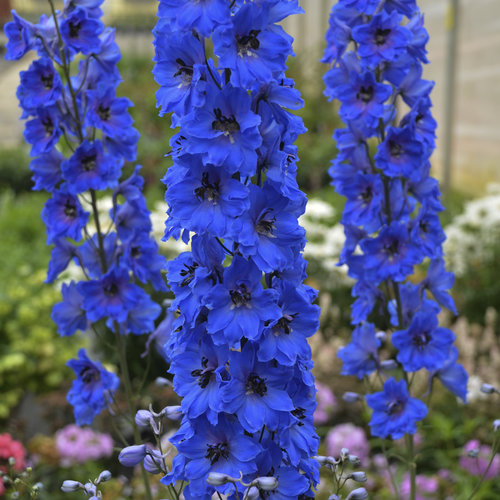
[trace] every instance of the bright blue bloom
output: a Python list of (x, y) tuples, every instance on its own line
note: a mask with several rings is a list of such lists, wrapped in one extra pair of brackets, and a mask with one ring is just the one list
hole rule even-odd
[(152, 229), (152, 225), (149, 217), (150, 213), (143, 197), (141, 197), (130, 199), (117, 206), (116, 211), (111, 210), (111, 215), (117, 231), (118, 236), (123, 242), (133, 237), (139, 231), (149, 233)]
[(67, 181), (68, 189), (72, 194), (78, 194), (86, 191), (90, 189), (99, 190), (117, 186), (119, 177), (121, 172), (121, 162), (116, 158), (105, 153), (102, 143), (98, 140), (91, 142), (86, 140), (76, 149), (71, 158), (61, 164), (62, 171), (64, 179)]
[(193, 29), (197, 31), (203, 36), (209, 38), (215, 28), (219, 25), (228, 23), (230, 11), (228, 2), (224, 0), (205, 0), (201, 1), (189, 0), (160, 0), (158, 11), (158, 17), (169, 19), (172, 25), (180, 31), (189, 31)]
[(224, 165), (231, 174), (239, 170), (242, 175), (254, 175), (257, 161), (257, 156), (255, 151), (262, 142), (258, 129), (260, 117), (251, 111), (247, 92), (237, 88), (225, 87), (221, 92), (212, 91), (207, 94), (205, 106), (186, 115), (183, 120), (183, 133), (186, 137), (184, 148), (187, 153), (201, 153), (205, 164)]
[(38, 108), (34, 114), (36, 116), (25, 124), (24, 136), (27, 142), (33, 146), (29, 155), (36, 156), (51, 152), (57, 143), (62, 133), (58, 120), (57, 110), (54, 108)]
[(383, 61), (393, 61), (404, 52), (408, 43), (411, 38), (411, 34), (407, 28), (400, 26), (401, 17), (398, 13), (393, 12), (389, 15), (384, 11), (374, 16), (369, 24), (357, 26), (352, 30), (352, 37), (355, 42), (359, 44), (358, 51), (361, 61), (369, 67), (373, 68)]
[(443, 259), (435, 259), (430, 262), (427, 274), (427, 276), (421, 285), (431, 292), (435, 299), (443, 306), (447, 308), (456, 315), (458, 315), (458, 313), (453, 299), (449, 293), (448, 290), (452, 288), (454, 281), (454, 273), (446, 272)]
[(410, 397), (404, 380), (397, 381), (393, 378), (389, 378), (384, 385), (383, 392), (367, 395), (365, 398), (369, 407), (372, 408), (373, 412), (370, 424), (372, 435), (377, 437), (386, 438), (389, 436), (395, 439), (399, 439), (405, 434), (415, 434), (417, 430), (416, 423), (424, 418), (427, 414), (428, 410), (424, 403), (417, 399)]
[(88, 17), (87, 12), (82, 8), (75, 8), (61, 21), (60, 28), (61, 36), (66, 46), (70, 51), (79, 52), (86, 55), (99, 52), (100, 46), (100, 42), (99, 35), (104, 31), (104, 26), (102, 22)]
[(5, 59), (10, 60), (19, 60), (33, 47), (34, 41), (34, 28), (32, 24), (18, 16), (16, 12), (12, 10), (13, 21), (6, 23), (4, 27), (4, 31), (7, 39)]
[(51, 252), (51, 257), (45, 282), (48, 283), (55, 281), (60, 273), (66, 269), (72, 259), (79, 256), (79, 253), (77, 247), (63, 238), (59, 238), (54, 241), (55, 244)]
[[(143, 293), (138, 302), (133, 305), (128, 312), (126, 324), (124, 331), (125, 333), (129, 332), (138, 335), (147, 334), (151, 332), (155, 329), (155, 321), (160, 315), (162, 311), (162, 307), (151, 299), (147, 293)], [(107, 324), (110, 329), (113, 329), (111, 318), (108, 318)]]
[(26, 71), (21, 71), (20, 76), (20, 85), (17, 90), (17, 95), (21, 105), (25, 110), (32, 111), (39, 107), (45, 107), (55, 104), (61, 95), (62, 87), (62, 83), (59, 75), (55, 69), (52, 61), (48, 58), (43, 58), (34, 61)]
[[(156, 82), (161, 86), (156, 94), (157, 104), (161, 108), (160, 115), (173, 111), (181, 115), (188, 112), (194, 107), (199, 108), (203, 106), (207, 87), (208, 72), (204, 62), (203, 43), (192, 33), (170, 33), (170, 26), (156, 26), (155, 31), (157, 37), (168, 37), (168, 49), (162, 44), (156, 44), (155, 66), (153, 72)], [(215, 75), (215, 67), (211, 71)]]
[(58, 331), (61, 336), (72, 336), (77, 330), (85, 331), (88, 324), (87, 318), (82, 307), (83, 297), (78, 290), (74, 280), (68, 285), (63, 283), (61, 290), (63, 301), (53, 306), (51, 317), (58, 327)]
[(78, 199), (64, 189), (60, 189), (62, 190), (53, 192), (52, 197), (46, 203), (42, 212), (42, 219), (47, 227), (47, 242), (50, 243), (60, 237), (67, 237), (77, 241), (81, 239), (83, 227), (87, 224), (89, 213), (84, 211)]
[(277, 430), (281, 414), (291, 412), (294, 408), (292, 401), (284, 388), (289, 376), (290, 369), (276, 367), (271, 363), (262, 363), (257, 361), (256, 349), (251, 342), (247, 342), (240, 352), (232, 350), (229, 355), (229, 364), (231, 372), (231, 380), (223, 387), (221, 396), (225, 412), (236, 414), (243, 428), (249, 432), (256, 432), (261, 430), (264, 426), (271, 431)]
[(353, 331), (352, 336), (352, 341), (346, 346), (339, 350), (338, 356), (343, 362), (341, 375), (355, 375), (360, 379), (378, 369), (380, 362), (378, 356), (378, 349), (382, 343), (376, 336), (375, 326), (371, 323), (365, 323), (357, 326)]
[(56, 187), (62, 179), (61, 170), (61, 163), (64, 159), (64, 157), (60, 152), (53, 148), (49, 153), (45, 153), (31, 161), (30, 165), (30, 169), (33, 173), (34, 190), (41, 190), (54, 191)]
[(443, 255), (442, 244), (445, 241), (446, 237), (442, 228), (438, 214), (433, 210), (424, 205), (419, 212), (411, 224), (411, 237), (414, 242), (421, 247), (422, 252), (427, 256), (433, 258), (439, 257)]
[(69, 360), (67, 365), (72, 368), (77, 376), (67, 396), (68, 402), (73, 405), (76, 423), (79, 425), (91, 424), (96, 416), (106, 407), (119, 385), (119, 378), (114, 374), (104, 369), (100, 363), (91, 361), (84, 349), (80, 349), (78, 353), (78, 359)]
[(229, 343), (230, 347), (238, 346), (240, 341), (244, 337), (251, 340), (259, 338), (266, 323), (281, 318), (281, 312), (277, 304), (278, 296), (276, 291), (269, 289), (263, 289), (260, 282), (262, 275), (258, 267), (254, 264), (239, 256), (234, 256), (231, 266), (224, 270), (223, 282), (214, 286), (212, 290), (206, 296), (206, 305), (209, 309), (207, 320), (207, 331), (214, 335), (215, 344)]
[(390, 279), (396, 281), (404, 281), (407, 275), (411, 274), (414, 265), (420, 263), (422, 259), (417, 247), (415, 247), (409, 238), (408, 230), (405, 225), (398, 222), (393, 222), (388, 226), (384, 227), (376, 238), (362, 240), (361, 247), (364, 253), (365, 270), (368, 277), (377, 283), (386, 279)]
[(449, 354), (450, 349), (455, 339), (455, 335), (447, 328), (438, 327), (438, 321), (436, 315), (432, 312), (427, 312), (421, 311), (416, 313), (410, 325), (407, 330), (399, 330), (393, 333), (392, 338), (392, 343), (398, 350), (397, 360), (401, 363), (405, 371), (412, 372), (425, 368), (430, 371), (437, 370), (442, 368)]
[(273, 80), (274, 76), (285, 70), (287, 57), (292, 54), (291, 37), (284, 32), (282, 28), (272, 23), (269, 19), (269, 4), (245, 3), (232, 18), (232, 24), (220, 26), (213, 34), (214, 52), (219, 58), (220, 65), (231, 70), (230, 82), (234, 87), (251, 88), (259, 84), (268, 83)]
[(458, 358), (458, 350), (454, 346), (450, 351), (450, 353), (443, 367), (437, 371), (430, 374), (430, 378), (432, 381), (432, 377), (437, 377), (446, 388), (451, 392), (462, 399), (466, 404), (468, 388), (467, 390), (468, 375), (464, 367), (456, 362)]
[(135, 306), (144, 298), (145, 292), (139, 287), (130, 281), (128, 270), (122, 267), (114, 267), (109, 271), (100, 278), (102, 279), (83, 282), (78, 283), (78, 290), (84, 298), (83, 303), (83, 307), (87, 314), (88, 319), (93, 322), (98, 321), (103, 318), (108, 317), (118, 322), (122, 322), (126, 320), (129, 311)]
[(89, 277), (94, 278), (98, 278), (102, 276), (103, 272), (101, 257), (103, 257), (106, 267), (106, 268), (110, 267), (117, 256), (117, 238), (116, 233), (111, 232), (102, 238), (102, 248), (101, 246), (102, 256), (99, 247), (99, 241), (96, 233), (89, 239), (84, 242), (78, 249), (78, 255), (86, 270)]
[(291, 366), (295, 364), (298, 357), (309, 359), (312, 355), (306, 339), (314, 334), (319, 328), (318, 314), (319, 310), (318, 306), (311, 304), (311, 300), (308, 296), (304, 286), (298, 287), (291, 283), (285, 281), (278, 285), (279, 297), (278, 304), (281, 309), (281, 318), (274, 322), (264, 331), (260, 341), (257, 357), (259, 361), (271, 361), (275, 359), (280, 365)]
[(168, 186), (165, 199), (171, 208), (167, 222), (167, 228), (173, 223), (178, 224), (191, 231), (201, 234), (207, 232), (215, 236), (223, 237), (231, 231), (236, 218), (242, 215), (249, 207), (248, 188), (221, 168), (217, 168), (212, 165), (204, 165), (200, 155), (185, 155), (176, 159), (173, 167), (169, 169), (164, 181)]

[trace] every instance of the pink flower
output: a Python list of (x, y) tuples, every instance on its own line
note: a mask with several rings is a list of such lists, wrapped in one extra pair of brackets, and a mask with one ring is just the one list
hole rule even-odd
[(326, 437), (326, 446), (328, 455), (338, 457), (342, 448), (346, 448), (349, 449), (349, 453), (358, 456), (362, 462), (368, 459), (369, 453), (369, 444), (364, 430), (350, 423), (345, 423), (333, 427), (328, 433)]
[(74, 424), (71, 424), (56, 432), (56, 447), (59, 453), (61, 460), (61, 465), (68, 466), (75, 464), (83, 463), (90, 460), (95, 460), (104, 457), (109, 457), (113, 451), (113, 443), (112, 439), (108, 434), (98, 433), (89, 428), (82, 428)]
[[(432, 495), (438, 492), (439, 486), (437, 478), (433, 478), (421, 475), (416, 475), (416, 489), (417, 491), (416, 500), (423, 500), (436, 499), (437, 497)], [(411, 491), (410, 477), (409, 473), (406, 473), (403, 478), (401, 485), (401, 490), (400, 492), (403, 499), (409, 499)]]
[[(478, 440), (470, 440), (465, 446), (460, 461), (460, 466), (474, 476), (482, 476), (486, 470), (491, 456), (491, 447), (487, 445), (481, 445)], [(500, 457), (496, 454), (492, 462), (491, 466), (484, 478), (489, 479), (498, 476), (500, 472)], [(473, 450), (478, 450), (478, 454), (477, 458), (468, 456), (468, 452)]]
[[(24, 448), (20, 442), (13, 440), (9, 433), (0, 434), (0, 463), (6, 463), (10, 457), (15, 458), (15, 463), (12, 468), (17, 471), (21, 471), (25, 469), (26, 465)], [(1, 479), (0, 480), (0, 496), (5, 492), (5, 488)], [(0, 466), (0, 470), (6, 472), (7, 470), (7, 466)]]
[(336, 401), (335, 397), (332, 392), (328, 386), (318, 381), (315, 383), (317, 391), (316, 397), (317, 401), (317, 407), (315, 411), (313, 416), (315, 424), (322, 424), (326, 423), (329, 419), (333, 410), (336, 405)]

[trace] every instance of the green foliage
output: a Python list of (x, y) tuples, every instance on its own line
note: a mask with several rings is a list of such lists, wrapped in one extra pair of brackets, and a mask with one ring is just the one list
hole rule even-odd
[(17, 193), (30, 190), (32, 185), (31, 178), (31, 173), (29, 169), (29, 163), (30, 163), (28, 151), (24, 148), (10, 148), (8, 149), (0, 149), (0, 192), (7, 190), (11, 190)]
[(2, 390), (0, 401), (0, 420), (4, 420), (26, 391), (31, 391), (37, 394), (58, 388), (68, 373), (65, 362), (73, 356), (81, 345), (81, 341), (73, 339), (60, 339), (50, 316), (52, 306), (60, 300), (60, 292), (55, 286), (44, 283), (49, 255), (49, 250), (45, 242), (44, 228), (40, 218), (40, 212), (42, 205), (42, 196), (35, 194), (21, 196), (15, 199), (9, 194), (4, 194), (0, 199), (0, 254), (5, 265), (0, 267), (0, 339), (0, 386)]

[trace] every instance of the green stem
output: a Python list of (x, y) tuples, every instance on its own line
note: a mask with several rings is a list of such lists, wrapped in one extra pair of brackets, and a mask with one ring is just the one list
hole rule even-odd
[(414, 444), (413, 435), (408, 434), (404, 437), (406, 438), (408, 454), (409, 461), (410, 483), (410, 500), (416, 500), (416, 466), (414, 454)]

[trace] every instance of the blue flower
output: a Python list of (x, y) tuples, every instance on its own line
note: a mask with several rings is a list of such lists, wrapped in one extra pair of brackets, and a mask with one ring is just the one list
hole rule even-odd
[(62, 133), (59, 123), (57, 111), (55, 108), (45, 107), (47, 108), (38, 108), (34, 114), (36, 116), (25, 124), (24, 136), (27, 142), (32, 145), (30, 156), (36, 156), (51, 152), (56, 145)]
[(219, 65), (231, 69), (230, 83), (235, 87), (252, 88), (262, 83), (269, 83), (279, 74), (286, 69), (286, 59), (292, 52), (291, 37), (284, 32), (282, 28), (271, 23), (269, 19), (269, 5), (265, 4), (245, 3), (232, 18), (232, 24), (221, 25), (213, 34), (214, 52), (219, 58)]
[(101, 42), (98, 36), (104, 31), (104, 24), (99, 20), (88, 17), (87, 13), (84, 8), (79, 7), (72, 10), (60, 23), (60, 33), (65, 45), (70, 51), (79, 52), (86, 55), (99, 52)]
[(203, 36), (209, 38), (214, 29), (219, 25), (228, 23), (230, 18), (229, 4), (224, 0), (205, 0), (201, 2), (194, 2), (191, 0), (160, 0), (158, 11), (158, 17), (167, 19), (181, 31), (189, 31), (193, 29), (197, 31)]
[(424, 418), (427, 414), (428, 410), (424, 403), (417, 399), (410, 397), (405, 381), (401, 379), (398, 383), (394, 378), (390, 378), (384, 384), (383, 391), (372, 394), (366, 396), (366, 400), (369, 407), (372, 408), (373, 412), (370, 424), (372, 435), (383, 438), (390, 436), (394, 439), (399, 439), (405, 434), (415, 434), (417, 430), (416, 423)]
[(286, 391), (285, 386), (289, 373), (287, 369), (280, 367), (274, 367), (272, 363), (262, 363), (257, 361), (256, 348), (248, 341), (240, 351), (231, 351), (229, 355), (229, 365), (231, 373), (231, 380), (223, 387), (221, 396), (223, 404), (222, 408), (228, 413), (235, 413), (244, 429), (249, 432), (257, 432), (265, 427), (272, 431), (276, 431), (283, 414), (291, 412), (294, 408), (292, 401)]
[(64, 189), (53, 192), (52, 197), (46, 203), (42, 212), (42, 219), (47, 227), (48, 244), (60, 237), (67, 237), (76, 241), (80, 241), (83, 227), (87, 224), (89, 213), (84, 211), (78, 199)]
[(31, 111), (37, 108), (49, 106), (55, 104), (61, 95), (62, 89), (62, 83), (59, 75), (55, 69), (51, 60), (45, 57), (34, 61), (26, 71), (21, 71), (20, 76), (21, 83), (17, 91), (17, 95), (22, 107), (26, 110)]
[(5, 34), (8, 40), (5, 46), (6, 50), (5, 59), (10, 60), (20, 60), (27, 52), (33, 48), (34, 42), (34, 28), (32, 24), (18, 16), (16, 12), (12, 11), (13, 20), (5, 24), (4, 29)]
[(433, 259), (430, 263), (427, 274), (427, 276), (420, 286), (425, 288), (430, 291), (438, 302), (443, 306), (447, 308), (456, 315), (458, 315), (458, 313), (453, 299), (449, 293), (448, 290), (452, 288), (454, 281), (454, 274), (446, 271), (443, 259)]
[(78, 283), (78, 290), (84, 298), (83, 303), (83, 307), (87, 314), (89, 320), (93, 322), (98, 321), (103, 318), (108, 317), (115, 321), (122, 322), (127, 319), (128, 312), (144, 298), (145, 292), (139, 287), (130, 281), (129, 273), (127, 269), (122, 267), (113, 267), (99, 279)]
[(183, 145), (187, 153), (202, 153), (204, 164), (224, 165), (231, 174), (239, 171), (243, 175), (254, 175), (257, 162), (256, 150), (260, 145), (262, 140), (258, 128), (260, 117), (251, 111), (249, 98), (247, 92), (238, 88), (225, 87), (221, 92), (212, 91), (207, 94), (205, 106), (190, 113), (183, 118), (183, 133), (187, 139)]
[(359, 44), (358, 49), (358, 53), (363, 63), (372, 68), (385, 61), (393, 61), (404, 52), (411, 38), (411, 32), (406, 28), (399, 25), (401, 18), (400, 14), (394, 11), (390, 15), (383, 11), (381, 13), (374, 16), (369, 24), (356, 26), (352, 31), (352, 37), (355, 42)]
[(67, 365), (73, 369), (77, 377), (68, 393), (67, 398), (68, 402), (73, 405), (76, 423), (79, 425), (91, 424), (96, 416), (106, 407), (119, 385), (119, 378), (114, 374), (104, 369), (100, 363), (92, 361), (87, 355), (84, 349), (80, 349), (78, 353), (78, 359), (69, 360)]
[(449, 329), (438, 327), (438, 321), (434, 312), (427, 312), (421, 311), (416, 313), (410, 325), (407, 330), (399, 330), (393, 333), (392, 338), (392, 343), (398, 350), (397, 360), (400, 362), (405, 370), (411, 372), (424, 368), (430, 371), (442, 368), (449, 354), (450, 349), (456, 337)]
[(378, 349), (381, 344), (380, 340), (376, 338), (375, 326), (371, 323), (364, 323), (356, 327), (353, 331), (352, 336), (352, 340), (349, 344), (338, 351), (338, 356), (343, 362), (341, 375), (355, 375), (360, 379), (378, 369), (380, 364), (378, 354)]
[(467, 392), (468, 374), (464, 367), (456, 362), (458, 358), (458, 350), (454, 346), (450, 351), (449, 355), (443, 367), (436, 371), (429, 374), (431, 381), (433, 377), (437, 377), (446, 388), (451, 392), (462, 399), (465, 404), (467, 401)]
[(203, 164), (200, 156), (184, 155), (176, 160), (173, 167), (169, 169), (164, 181), (168, 187), (165, 198), (170, 207), (169, 218), (166, 224), (168, 228), (171, 220), (191, 231), (201, 234), (207, 232), (220, 237), (225, 237), (232, 227), (236, 218), (244, 213), (249, 207), (248, 190), (246, 186), (238, 180), (234, 178), (222, 168)]
[(68, 190), (73, 194), (78, 194), (86, 191), (90, 189), (99, 190), (117, 186), (119, 177), (121, 172), (121, 162), (116, 158), (105, 153), (102, 143), (98, 140), (91, 142), (85, 140), (75, 151), (69, 160), (65, 161), (61, 164), (63, 176), (68, 183)]
[(69, 284), (63, 283), (61, 290), (63, 301), (53, 306), (51, 317), (58, 327), (58, 331), (61, 336), (71, 336), (78, 330), (85, 331), (87, 327), (88, 323), (86, 315), (82, 307), (83, 297), (79, 292), (74, 281)]
[(34, 184), (33, 190), (41, 190), (54, 191), (56, 187), (62, 179), (61, 168), (61, 163), (65, 157), (60, 152), (53, 148), (49, 153), (42, 154), (37, 158), (33, 159), (30, 164), (30, 169), (33, 173), (32, 177)]
[(206, 296), (206, 305), (209, 309), (207, 320), (207, 331), (214, 335), (214, 342), (218, 344), (225, 342), (232, 347), (237, 346), (243, 337), (252, 340), (258, 338), (262, 331), (266, 322), (277, 320), (281, 317), (281, 311), (277, 305), (278, 293), (269, 289), (264, 290), (260, 282), (262, 274), (256, 265), (239, 256), (234, 256), (231, 266), (224, 270), (223, 282), (214, 286), (212, 290)]
[(63, 238), (59, 238), (54, 241), (55, 244), (51, 252), (51, 258), (48, 269), (47, 277), (45, 281), (47, 284), (55, 281), (60, 273), (66, 269), (72, 259), (79, 256), (79, 253), (77, 247)]

